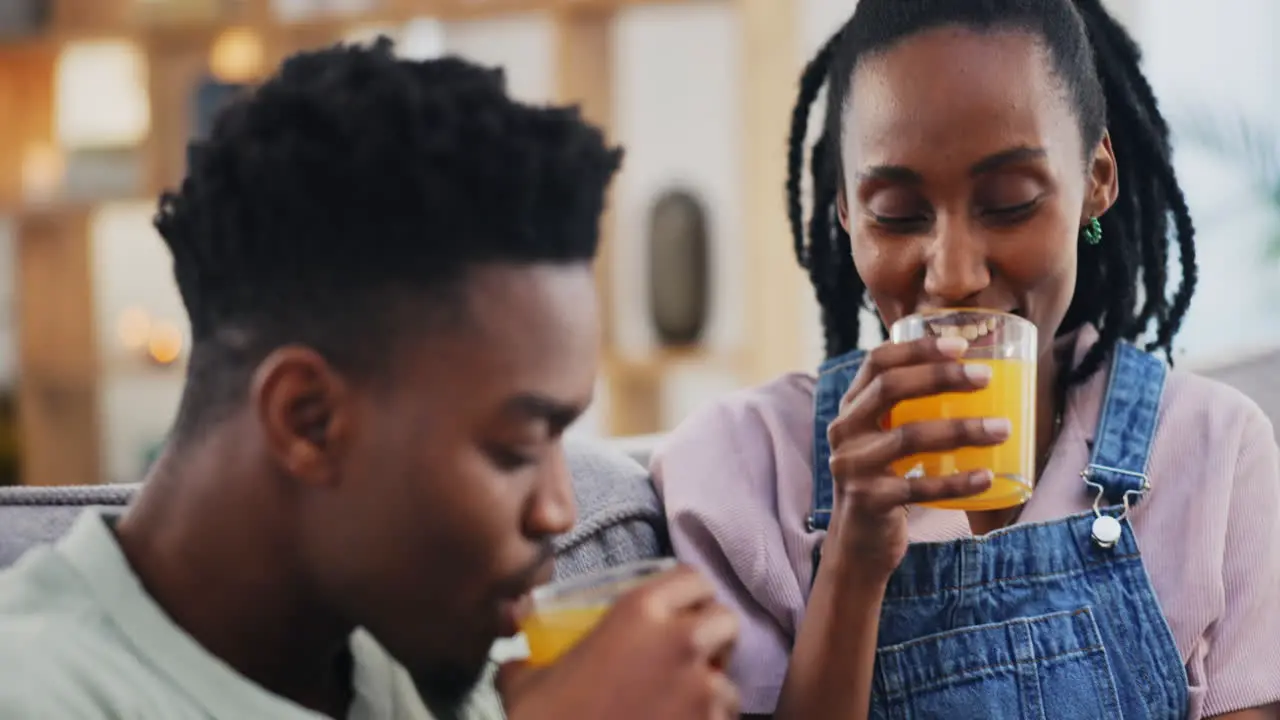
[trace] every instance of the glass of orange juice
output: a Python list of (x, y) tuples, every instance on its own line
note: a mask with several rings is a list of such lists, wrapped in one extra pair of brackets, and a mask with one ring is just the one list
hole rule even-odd
[(678, 562), (673, 558), (656, 558), (629, 563), (591, 575), (567, 580), (536, 588), (532, 593), (533, 609), (520, 626), (529, 647), (528, 663), (535, 666), (545, 666), (555, 661), (590, 632), (619, 598), (657, 575), (675, 568)]
[(1011, 422), (1011, 436), (996, 446), (962, 448), (948, 452), (917, 454), (894, 463), (893, 470), (904, 477), (942, 476), (986, 469), (994, 474), (990, 489), (969, 497), (929, 503), (933, 507), (971, 511), (997, 510), (1024, 504), (1034, 488), (1035, 454), (1037, 327), (1031, 322), (1014, 314), (978, 309), (945, 309), (908, 316), (894, 323), (890, 330), (891, 342), (907, 342), (926, 337), (962, 337), (970, 343), (961, 363), (983, 363), (991, 368), (991, 378), (986, 388), (973, 392), (949, 393), (900, 402), (890, 413), (889, 422), (891, 429), (913, 422), (967, 418), (1005, 418)]

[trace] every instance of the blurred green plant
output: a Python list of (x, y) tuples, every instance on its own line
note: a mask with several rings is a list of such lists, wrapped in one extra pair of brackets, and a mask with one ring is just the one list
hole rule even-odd
[(1259, 209), (1266, 215), (1264, 253), (1272, 260), (1280, 261), (1280, 123), (1269, 123), (1241, 114), (1225, 114), (1197, 110), (1184, 113), (1174, 125), (1175, 139), (1187, 142), (1211, 154), (1232, 167), (1244, 172), (1244, 178)]

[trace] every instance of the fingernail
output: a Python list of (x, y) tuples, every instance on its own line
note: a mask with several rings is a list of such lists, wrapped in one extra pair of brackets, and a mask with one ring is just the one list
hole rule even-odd
[(972, 473), (969, 477), (969, 485), (976, 490), (981, 490), (987, 488), (993, 482), (993, 473), (989, 470), (980, 470)]
[(990, 380), (992, 373), (992, 369), (989, 365), (982, 363), (968, 363), (963, 366), (964, 372), (967, 378), (971, 381), (977, 383), (984, 383)]
[(982, 421), (983, 430), (990, 436), (999, 438), (1006, 437), (1011, 434), (1011, 423), (1008, 419), (1002, 418), (987, 418)]
[(959, 357), (968, 349), (969, 343), (962, 337), (955, 337), (949, 336), (936, 339), (936, 345), (940, 352), (951, 357)]

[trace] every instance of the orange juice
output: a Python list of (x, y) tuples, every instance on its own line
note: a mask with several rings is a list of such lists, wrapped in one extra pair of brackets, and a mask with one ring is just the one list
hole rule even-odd
[(970, 393), (948, 393), (936, 396), (908, 400), (898, 404), (890, 414), (890, 426), (895, 428), (908, 423), (942, 419), (977, 418), (1007, 418), (1011, 424), (1011, 436), (1001, 444), (988, 447), (968, 447), (949, 452), (920, 454), (903, 459), (893, 465), (894, 472), (905, 477), (926, 476), (936, 477), (984, 469), (992, 470), (993, 485), (983, 493), (959, 499), (927, 503), (933, 507), (971, 511), (996, 510), (1020, 505), (1030, 497), (1033, 488), (1035, 468), (1035, 405), (1036, 365), (1032, 361), (1009, 359), (972, 359), (961, 362), (986, 364), (992, 368), (992, 376), (986, 388)]
[(593, 606), (561, 608), (532, 614), (526, 618), (521, 628), (526, 638), (530, 652), (527, 662), (534, 666), (544, 666), (554, 662), (585, 636), (597, 625), (608, 609), (608, 605), (602, 604)]

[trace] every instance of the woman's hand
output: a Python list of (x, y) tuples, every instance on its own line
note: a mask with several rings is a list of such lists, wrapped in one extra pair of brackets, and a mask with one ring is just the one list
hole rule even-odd
[(839, 415), (828, 427), (835, 492), (835, 505), (829, 537), (823, 551), (841, 552), (861, 576), (878, 581), (886, 580), (901, 561), (907, 548), (906, 505), (962, 497), (986, 490), (993, 481), (989, 470), (943, 477), (902, 478), (889, 468), (893, 462), (921, 452), (949, 451), (968, 446), (992, 446), (1009, 437), (1010, 421), (1004, 418), (931, 420), (886, 429), (889, 412), (900, 401), (951, 392), (971, 392), (986, 387), (991, 377), (987, 364), (958, 362), (969, 344), (961, 338), (926, 338), (904, 343), (883, 345), (869, 352), (859, 372), (843, 398)]

